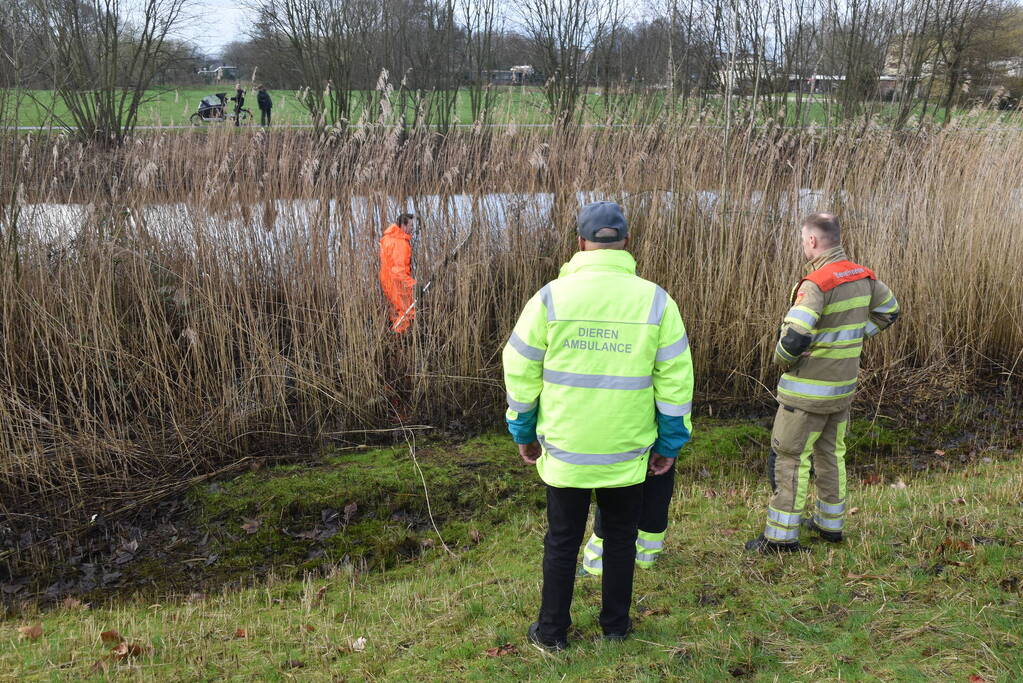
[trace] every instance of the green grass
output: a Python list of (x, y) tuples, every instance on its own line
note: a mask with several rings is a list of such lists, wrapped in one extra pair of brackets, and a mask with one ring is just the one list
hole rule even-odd
[[(955, 473), (904, 475), (905, 488), (866, 484), (851, 475), (852, 507), (847, 543), (840, 548), (812, 542), (813, 553), (796, 557), (747, 556), (740, 544), (761, 529), (767, 490), (748, 465), (764, 428), (736, 423), (701, 422), (691, 455), (695, 462), (732, 463), (700, 477), (682, 476), (672, 506), (668, 548), (654, 570), (637, 573), (635, 637), (623, 644), (606, 644), (598, 638), (599, 582), (586, 578), (577, 584), (571, 649), (555, 656), (528, 646), (523, 633), (537, 611), (544, 518), (536, 503), (541, 489), (531, 469), (521, 465), (504, 436), (491, 436), (450, 449), (423, 448), (419, 458), (443, 518), (457, 522), (458, 512), (481, 517), (482, 535), (473, 544), (441, 524), (454, 556), (435, 545), (385, 571), (360, 572), (350, 560), (301, 580), (283, 575), (251, 579), (247, 588), (222, 589), (208, 594), (123, 595), (92, 609), (72, 606), (36, 612), (32, 606), (0, 623), (0, 671), (11, 680), (53, 680), (88, 677), (95, 663), (103, 659), (109, 679), (176, 680), (581, 680), (965, 680), (1011, 681), (1023, 678), (1023, 542), (1023, 462), (1019, 458), (980, 464)], [(398, 449), (328, 457), (312, 466), (289, 466), (246, 475), (217, 489), (193, 493), (198, 513), (209, 520), (240, 521), (252, 513), (302, 516), (327, 503), (336, 507), (355, 496), (374, 498), (384, 511), (389, 493), (416, 486), (414, 470)], [(506, 476), (493, 469), (479, 478), (497, 477), (507, 488), (486, 493), (460, 478), (470, 455), (491, 468), (501, 456)], [(99, 633), (111, 629), (152, 651), (121, 661), (110, 660)], [(19, 638), (17, 627), (41, 622), (44, 635), (37, 641)], [(512, 653), (488, 657), (486, 650), (511, 643)], [(872, 454), (863, 449), (852, 460), (870, 461)]]
[[(138, 124), (142, 126), (185, 126), (202, 98), (215, 92), (233, 93), (233, 85), (221, 84), (206, 87), (159, 89), (148, 92), (146, 103), (141, 107)], [(505, 87), (498, 90), (491, 121), (497, 124), (542, 125), (551, 122), (542, 92), (537, 87), (515, 88)], [(55, 120), (47, 113), (52, 109), (58, 119), (67, 119), (67, 110), (60, 101), (54, 102), (53, 91), (38, 90), (24, 92), (17, 115), (17, 123), (21, 126), (48, 126)], [(311, 122), (308, 113), (300, 103), (296, 91), (274, 90), (274, 123), (281, 125), (307, 125)], [(982, 111), (956, 113), (956, 120), (966, 118), (970, 125), (984, 125), (992, 123), (1021, 125), (1023, 114)], [(800, 118), (804, 124), (824, 125), (833, 114), (825, 97), (818, 95), (804, 98), (804, 111)], [(620, 107), (642, 103), (641, 111), (649, 113), (664, 109), (667, 96), (661, 92), (634, 98), (614, 97), (613, 101)], [(606, 119), (605, 103), (602, 95), (592, 92), (586, 98), (586, 110), (583, 120), (590, 123), (600, 123)], [(473, 123), (469, 94), (463, 90), (457, 99), (455, 119), (457, 123), (469, 124)], [(883, 125), (894, 118), (896, 109), (893, 105), (873, 103), (876, 121)], [(354, 101), (352, 119), (359, 122), (363, 110), (365, 99), (363, 92), (355, 91), (353, 95)], [(259, 112), (256, 103), (256, 90), (247, 91), (245, 104), (258, 120)], [(622, 121), (638, 120), (639, 114), (631, 108), (632, 114), (619, 114), (615, 120)], [(791, 106), (787, 114), (787, 125), (796, 125), (795, 111)], [(945, 110), (938, 108), (929, 116), (938, 121), (943, 120)], [(713, 96), (709, 101), (712, 109), (721, 98)], [(915, 125), (919, 111), (918, 106), (910, 123)], [(410, 109), (406, 118), (410, 121), (415, 117)], [(794, 105), (795, 95), (790, 93), (789, 100)]]
[[(144, 126), (175, 126), (188, 125), (190, 116), (197, 111), (198, 103), (203, 97), (218, 92), (227, 92), (229, 97), (233, 95), (233, 85), (222, 84), (199, 88), (154, 90), (148, 93), (146, 103), (141, 107), (138, 124)], [(542, 94), (535, 88), (501, 90), (496, 101), (494, 121), (499, 123), (538, 124), (549, 123)], [(54, 102), (53, 91), (30, 91), (23, 94), (16, 121), (21, 126), (47, 126), (51, 120), (48, 111), (53, 109), (57, 118), (67, 118), (67, 110), (60, 101)], [(296, 91), (271, 90), (274, 103), (273, 120), (274, 124), (306, 125), (310, 123), (309, 113), (301, 104)], [(457, 121), (470, 125), (473, 121), (469, 96), (464, 91), (459, 94), (456, 109)], [(252, 111), (258, 124), (259, 111), (256, 101), (256, 90), (246, 91), (245, 107)], [(353, 121), (358, 121), (361, 117), (365, 99), (361, 93), (355, 93), (355, 103), (353, 109)], [(411, 111), (407, 118), (413, 119)]]

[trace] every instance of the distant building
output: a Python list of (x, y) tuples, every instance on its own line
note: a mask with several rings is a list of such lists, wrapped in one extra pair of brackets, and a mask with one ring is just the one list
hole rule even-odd
[(500, 70), (490, 71), (488, 75), (491, 84), (498, 85), (520, 86), (535, 83), (543, 79), (532, 66), (526, 65), (514, 66), (507, 70)]
[(827, 94), (832, 93), (838, 89), (845, 80), (845, 75), (813, 74), (809, 76), (794, 74), (788, 75), (788, 86), (790, 92), (800, 92), (810, 94)]
[(1008, 59), (991, 62), (987, 65), (992, 71), (1003, 75), (1009, 78), (1023, 78), (1023, 57), (1019, 56)]
[(737, 92), (750, 89), (758, 80), (765, 84), (771, 82), (777, 72), (774, 62), (758, 55), (752, 54), (743, 54), (741, 55), (722, 55), (719, 60), (723, 67), (717, 71), (717, 81), (723, 91)]
[(235, 81), (238, 77), (238, 67), (222, 65), (214, 68), (206, 67), (198, 71), (197, 75), (208, 84), (221, 81)]

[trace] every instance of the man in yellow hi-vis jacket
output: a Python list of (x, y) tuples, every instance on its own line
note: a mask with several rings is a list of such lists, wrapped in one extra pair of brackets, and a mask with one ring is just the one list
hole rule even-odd
[[(774, 423), (768, 471), (773, 490), (764, 533), (746, 544), (747, 551), (782, 552), (805, 550), (799, 543), (800, 526), (805, 526), (828, 542), (841, 543), (846, 509), (845, 435), (857, 380), (863, 341), (896, 322), (900, 306), (889, 288), (877, 279), (870, 269), (849, 261), (840, 243), (839, 219), (830, 214), (815, 214), (804, 218), (801, 229), (802, 248), (812, 271), (796, 287), (775, 348), (775, 360), (784, 370), (778, 384), (778, 409)], [(816, 510), (805, 516), (811, 466), (815, 473), (817, 488)]]
[(670, 469), (681, 446), (689, 438), (693, 377), (688, 338), (676, 303), (658, 286), (637, 276), (635, 259), (627, 252), (628, 227), (620, 206), (608, 201), (584, 206), (578, 217), (579, 252), (562, 268), (559, 278), (547, 284), (528, 301), (502, 354), (508, 403), (507, 422), (524, 462), (535, 465), (547, 488), (548, 531), (545, 537), (541, 605), (538, 619), (527, 632), (532, 643), (550, 649), (566, 648), (576, 564), (594, 490), (603, 521), (604, 547), (600, 623), (606, 639), (623, 640), (631, 630), (630, 610), (638, 523), (642, 504), (642, 487), (647, 474), (662, 475)]

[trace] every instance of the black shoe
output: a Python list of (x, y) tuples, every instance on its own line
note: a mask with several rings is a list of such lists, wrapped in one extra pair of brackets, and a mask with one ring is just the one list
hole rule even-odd
[(605, 641), (614, 642), (621, 642), (626, 640), (634, 629), (630, 618), (629, 623), (624, 631), (620, 632), (605, 632), (603, 636)]
[(830, 531), (820, 528), (812, 518), (803, 518), (802, 523), (805, 528), (818, 535), (821, 539), (830, 543), (841, 543), (843, 540), (843, 532)]
[(528, 637), (530, 642), (548, 651), (560, 651), (565, 649), (569, 646), (567, 639), (543, 639), (540, 635), (538, 622), (533, 622), (528, 629)]
[(779, 543), (771, 541), (762, 535), (746, 543), (744, 547), (747, 552), (759, 552), (763, 554), (776, 553), (809, 552), (810, 549), (800, 545), (798, 541), (791, 543)]

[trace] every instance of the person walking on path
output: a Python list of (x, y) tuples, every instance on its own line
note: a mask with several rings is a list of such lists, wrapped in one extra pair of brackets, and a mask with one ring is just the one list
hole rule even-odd
[(264, 85), (260, 84), (258, 88), (257, 101), (261, 117), (261, 126), (271, 126), (272, 100)]
[(236, 127), (240, 126), (240, 120), (241, 114), (244, 104), (244, 91), (240, 85), (236, 85), (235, 97), (230, 98), (234, 103), (234, 115), (235, 113), (234, 124)]
[(392, 332), (403, 333), (409, 329), (415, 314), (415, 289), (416, 281), (411, 274), (411, 230), (415, 217), (410, 213), (401, 213), (395, 222), (386, 229), (380, 242), (380, 266), (379, 277), (383, 291), (390, 305), (390, 318)]
[[(839, 221), (834, 215), (824, 213), (807, 216), (801, 224), (802, 249), (811, 271), (794, 289), (773, 357), (784, 370), (777, 387), (778, 408), (773, 427), (768, 473), (773, 492), (763, 534), (745, 544), (748, 551), (769, 552), (791, 552), (807, 549), (798, 543), (801, 525), (832, 544), (841, 542), (847, 506), (845, 439), (852, 400), (855, 392), (863, 342), (893, 324), (901, 312), (893, 292), (867, 268), (850, 261), (842, 247)], [(817, 489), (816, 510), (804, 516), (811, 471), (815, 473)]]
[(619, 641), (629, 634), (637, 527), (642, 509), (643, 483), (648, 473), (660, 476), (669, 470), (689, 432), (693, 375), (687, 335), (677, 305), (662, 288), (636, 275), (636, 261), (628, 251), (628, 225), (620, 206), (607, 201), (585, 205), (577, 218), (578, 252), (562, 267), (559, 278), (545, 285), (526, 304), (503, 351), (504, 378), (507, 392), (507, 425), (524, 462), (535, 466), (546, 487), (548, 528), (544, 542), (542, 593), (538, 619), (527, 630), (531, 643), (555, 651), (566, 647), (577, 562), (593, 494), (603, 519), (604, 545), (600, 623), (605, 639)]

